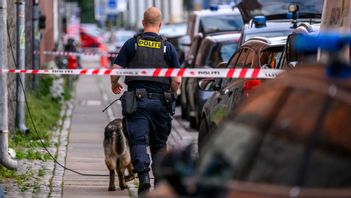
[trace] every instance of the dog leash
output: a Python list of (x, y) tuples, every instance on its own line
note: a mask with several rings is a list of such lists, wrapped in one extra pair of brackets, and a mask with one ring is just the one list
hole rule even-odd
[(111, 106), (116, 102), (119, 100), (121, 100), (121, 97), (117, 99), (112, 102), (103, 110), (101, 111), (104, 112)]

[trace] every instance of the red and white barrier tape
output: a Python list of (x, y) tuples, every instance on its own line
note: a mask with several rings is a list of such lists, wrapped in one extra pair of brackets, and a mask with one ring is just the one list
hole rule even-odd
[(153, 69), (146, 68), (148, 69), (64, 69), (42, 70), (24, 70), (4, 69), (0, 70), (0, 73), (12, 73), (35, 74), (43, 74), (66, 75), (89, 75), (112, 76), (130, 76), (153, 77), (178, 77), (201, 78), (237, 78), (248, 79), (252, 78), (269, 79), (274, 78), (285, 70), (269, 69), (234, 69), (236, 68), (228, 69), (194, 69), (184, 68), (176, 69), (172, 68), (164, 69), (157, 68)]
[(105, 56), (109, 58), (116, 58), (118, 55), (118, 53), (107, 53), (89, 52), (76, 52), (58, 51), (35, 51), (32, 53), (37, 54), (41, 54), (51, 56), (79, 56), (83, 55), (88, 56), (97, 56), (95, 55), (101, 56)]

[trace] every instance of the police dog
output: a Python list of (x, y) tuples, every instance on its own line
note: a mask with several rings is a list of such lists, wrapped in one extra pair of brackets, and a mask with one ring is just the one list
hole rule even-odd
[[(114, 182), (115, 182), (115, 172), (116, 170), (118, 175), (119, 181), (119, 187), (123, 190), (128, 187), (126, 182), (133, 180), (135, 177), (130, 155), (129, 146), (123, 132), (123, 125), (122, 119), (115, 119), (108, 124), (105, 128), (103, 146), (104, 146), (105, 160), (106, 165), (110, 172), (110, 179), (108, 191), (114, 191), (116, 190)], [(126, 168), (128, 171), (128, 176), (124, 176)]]

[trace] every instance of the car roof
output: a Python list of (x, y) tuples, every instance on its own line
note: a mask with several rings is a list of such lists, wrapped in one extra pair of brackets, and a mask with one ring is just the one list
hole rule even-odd
[(241, 33), (236, 32), (233, 32), (229, 33), (219, 34), (213, 35), (209, 35), (204, 38), (206, 39), (210, 39), (214, 41), (215, 42), (224, 42), (229, 41), (233, 40), (231, 41), (236, 41), (238, 42), (241, 35)]
[(287, 40), (287, 36), (282, 36), (278, 37), (272, 37), (267, 39), (270, 41), (270, 45), (273, 46), (281, 45), (285, 45)]
[(299, 18), (321, 18), (321, 14), (323, 9), (323, 4), (324, 0), (304, 0), (306, 1), (298, 0), (300, 1), (292, 0), (254, 0), (250, 1), (246, 0), (237, 0), (236, 2), (245, 22), (246, 24), (252, 18), (256, 15), (264, 15), (270, 19), (285, 19), (289, 18), (288, 15), (288, 6), (291, 4), (299, 4)]
[(242, 46), (248, 46), (253, 47), (258, 44), (257, 43), (257, 42), (261, 43), (265, 43), (263, 44), (266, 45), (267, 49), (269, 47), (275, 47), (284, 46), (286, 43), (287, 37), (285, 36), (274, 37), (270, 38), (260, 37), (257, 36), (257, 37), (250, 38), (249, 40), (242, 44)]
[(210, 10), (206, 10), (194, 11), (193, 14), (194, 15), (201, 17), (210, 16), (228, 15), (232, 15), (230, 14), (237, 15), (241, 15), (238, 9), (234, 8), (236, 9), (221, 9), (214, 11)]
[(187, 24), (185, 23), (178, 23), (176, 24), (168, 24), (161, 26), (160, 33), (162, 35), (164, 35), (168, 37), (177, 37), (182, 36), (186, 34), (187, 26)]
[(267, 21), (265, 27), (257, 28), (256, 28), (253, 23), (251, 28), (249, 25), (246, 25), (244, 30), (245, 32), (245, 34), (251, 34), (267, 32), (276, 31), (280, 31), (284, 30), (289, 31), (293, 31), (292, 27), (292, 23), (287, 21)]

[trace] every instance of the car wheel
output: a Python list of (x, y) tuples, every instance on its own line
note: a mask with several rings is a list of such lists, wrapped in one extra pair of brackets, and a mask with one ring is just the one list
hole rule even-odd
[(188, 115), (187, 108), (185, 104), (184, 105), (182, 101), (181, 104), (181, 118), (187, 120), (188, 120)]
[(198, 140), (198, 151), (200, 156), (202, 152), (202, 150), (204, 146), (208, 140), (209, 136), (209, 129), (205, 118), (203, 118), (201, 122), (199, 127)]
[(196, 117), (191, 116), (189, 121), (190, 123), (190, 127), (197, 130), (198, 128)]

